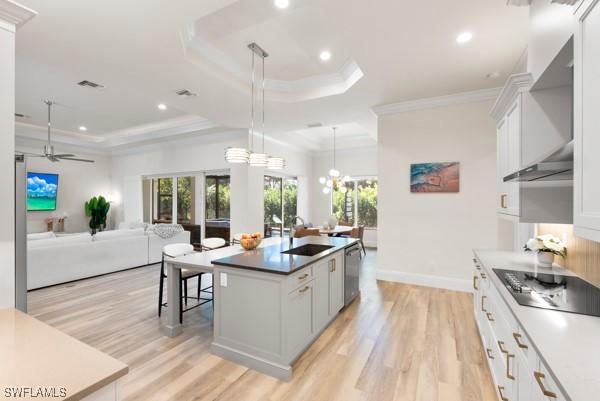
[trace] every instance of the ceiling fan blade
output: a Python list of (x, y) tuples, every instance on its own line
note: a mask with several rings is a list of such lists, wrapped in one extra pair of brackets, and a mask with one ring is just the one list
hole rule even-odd
[(55, 154), (52, 156), (60, 158), (63, 157), (73, 157), (76, 155), (72, 154)]
[(57, 159), (64, 160), (76, 161), (81, 162), (94, 163), (95, 161), (93, 160), (76, 158), (70, 157), (65, 157), (57, 156), (56, 155)]
[(43, 154), (39, 154), (27, 152), (16, 151), (15, 153), (18, 154), (24, 155), (30, 157), (45, 157), (47, 156)]

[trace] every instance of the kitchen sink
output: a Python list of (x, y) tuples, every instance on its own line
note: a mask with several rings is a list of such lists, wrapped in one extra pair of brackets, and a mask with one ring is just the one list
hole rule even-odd
[(335, 246), (329, 245), (307, 244), (302, 246), (290, 249), (281, 253), (288, 254), (306, 256), (313, 256), (334, 247)]

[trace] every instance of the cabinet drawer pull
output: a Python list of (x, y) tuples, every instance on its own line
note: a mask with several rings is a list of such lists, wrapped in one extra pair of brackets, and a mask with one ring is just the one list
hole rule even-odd
[(336, 270), (336, 261), (337, 260), (333, 259), (330, 264), (331, 264), (330, 271), (331, 272), (337, 271)]
[(543, 395), (552, 398), (557, 398), (557, 394), (553, 392), (546, 389), (543, 382), (542, 381), (545, 377), (545, 376), (542, 372), (534, 371), (534, 376), (541, 391), (542, 391)]
[(504, 346), (506, 344), (502, 341), (497, 341), (499, 348), (502, 353), (508, 353), (508, 349), (507, 351)]
[(303, 293), (309, 290), (310, 288), (309, 286), (305, 286), (305, 287), (299, 290), (299, 293)]
[(507, 352), (506, 355), (506, 377), (511, 380), (515, 380), (515, 377), (511, 374), (510, 369), (511, 364), (510, 363), (510, 359), (515, 357), (515, 355)]
[(473, 277), (473, 288), (476, 290), (478, 290), (477, 281), (478, 278), (475, 274)]
[(486, 298), (487, 300), (487, 296), (483, 295), (482, 297), (481, 295), (481, 311), (483, 312), (487, 312), (487, 310), (485, 308), (485, 304), (484, 302)]
[(492, 314), (489, 312), (487, 312), (486, 315), (488, 320), (492, 322), (496, 320), (494, 319)]
[(526, 349), (528, 349), (528, 345), (521, 342), (522, 335), (518, 333), (513, 333), (513, 336), (519, 348)]
[(487, 348), (486, 347), (486, 352), (489, 359), (494, 359), (494, 356), (491, 354), (492, 350), (493, 349)]
[(486, 279), (487, 277), (487, 275), (485, 273), (481, 272), (480, 275), (482, 279)]
[(307, 274), (303, 274), (303, 275), (298, 277), (299, 280), (303, 280), (309, 277), (309, 275)]
[(507, 201), (506, 203), (507, 197), (509, 195), (505, 194), (501, 194), (500, 200), (500, 204), (501, 208), (506, 209), (507, 207)]
[(504, 396), (503, 391), (506, 388), (503, 386), (498, 385), (498, 390), (500, 397), (501, 400), (504, 401), (509, 401), (509, 399)]

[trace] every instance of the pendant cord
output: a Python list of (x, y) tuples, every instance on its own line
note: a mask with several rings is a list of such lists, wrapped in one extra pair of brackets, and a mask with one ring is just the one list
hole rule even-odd
[(264, 145), (265, 139), (265, 57), (263, 54), (262, 61), (262, 152), (264, 155), (265, 151), (265, 147)]
[(335, 170), (336, 166), (336, 131), (337, 127), (333, 127), (333, 167)]
[(251, 88), (252, 92), (251, 97), (251, 118), (250, 141), (250, 151), (252, 152), (254, 151), (253, 147), (254, 127), (254, 105), (255, 101), (254, 97), (255, 93), (255, 54), (252, 50), (252, 81)]

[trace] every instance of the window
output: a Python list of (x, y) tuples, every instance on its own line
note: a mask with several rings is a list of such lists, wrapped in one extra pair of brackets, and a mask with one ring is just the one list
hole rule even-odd
[(194, 223), (195, 217), (195, 177), (177, 177), (177, 222), (181, 224), (190, 224)]
[(206, 218), (207, 220), (214, 219), (230, 219), (230, 176), (206, 176), (206, 193), (205, 202)]
[(345, 192), (338, 189), (334, 190), (332, 194), (332, 212), (336, 217), (340, 225), (346, 225), (355, 226), (355, 208), (356, 204), (355, 199), (355, 181), (350, 181), (345, 184), (346, 191)]
[(362, 180), (356, 181), (357, 188), (357, 205), (358, 225), (363, 225), (368, 228), (377, 228), (377, 207), (378, 187), (378, 183), (376, 179), (366, 179)]
[(270, 235), (281, 236), (285, 229), (291, 225), (293, 217), (297, 215), (297, 191), (298, 187), (296, 178), (286, 178), (270, 176), (264, 176), (264, 222), (268, 225)]
[(155, 203), (156, 207), (154, 216), (155, 220), (163, 222), (172, 222), (173, 195), (172, 197), (173, 189), (172, 185), (173, 183), (172, 178), (159, 178), (153, 180), (153, 192), (156, 198), (156, 202)]
[(377, 228), (377, 207), (378, 183), (376, 178), (366, 178), (364, 179), (357, 179), (347, 182), (345, 186), (345, 192), (337, 189), (332, 192), (332, 212), (336, 217), (340, 224), (355, 226), (363, 225), (367, 228)]

